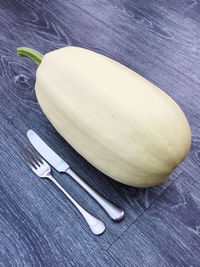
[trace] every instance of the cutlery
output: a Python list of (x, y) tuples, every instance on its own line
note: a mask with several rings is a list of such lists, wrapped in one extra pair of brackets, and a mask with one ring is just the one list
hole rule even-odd
[(21, 154), (22, 156), (25, 160), (27, 164), (35, 174), (42, 178), (46, 178), (52, 181), (65, 195), (74, 205), (79, 211), (85, 219), (88, 225), (91, 230), (95, 235), (99, 235), (103, 233), (105, 230), (105, 225), (102, 221), (95, 217), (78, 204), (71, 196), (55, 179), (52, 175), (51, 173), (51, 169), (49, 165), (32, 147), (28, 147), (28, 148), (22, 151)]
[(62, 172), (67, 174), (72, 178), (94, 198), (104, 210), (112, 220), (117, 221), (119, 221), (123, 219), (125, 213), (123, 209), (108, 200), (94, 189), (87, 183), (77, 174), (71, 169), (69, 165), (52, 150), (33, 130), (28, 130), (27, 135), (29, 140), (36, 150), (55, 168), (58, 172)]

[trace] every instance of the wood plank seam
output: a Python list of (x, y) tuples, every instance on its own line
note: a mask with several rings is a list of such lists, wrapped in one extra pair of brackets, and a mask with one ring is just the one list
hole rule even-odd
[(110, 252), (109, 251), (112, 247), (126, 232), (132, 225), (138, 221), (143, 214), (152, 207), (155, 202), (156, 201), (161, 197), (170, 186), (174, 184), (175, 180), (176, 182), (177, 180), (184, 172), (182, 169), (182, 172), (167, 186), (160, 195), (153, 200), (147, 208), (142, 211), (139, 215), (125, 230), (110, 244), (106, 250), (106, 251)]

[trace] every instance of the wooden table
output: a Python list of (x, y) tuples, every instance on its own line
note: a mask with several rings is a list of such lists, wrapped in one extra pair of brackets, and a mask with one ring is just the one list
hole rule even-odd
[[(134, 266), (200, 266), (200, 84), (200, 2), (196, 0), (170, 0), (166, 1), (156, 0), (108, 0), (71, 0), (65, 1), (33, 0), (7, 0), (0, 3), (0, 172), (0, 266)], [(180, 106), (188, 118), (192, 131), (192, 146), (189, 156), (172, 174), (166, 182), (153, 188), (145, 189), (137, 189), (122, 185), (108, 178), (93, 167), (74, 151), (55, 130), (40, 109), (34, 91), (36, 65), (29, 60), (18, 57), (16, 51), (18, 46), (27, 46), (44, 53), (68, 45), (81, 46), (104, 54), (126, 65), (168, 93)], [(93, 200), (74, 182), (67, 176), (53, 172), (57, 180), (87, 209), (105, 221), (108, 230), (101, 236), (97, 237), (92, 234), (76, 210), (60, 191), (48, 181), (37, 178), (24, 163), (19, 153), (29, 143), (26, 136), (27, 129), (33, 129), (87, 181), (105, 196), (124, 207), (127, 217), (120, 223), (113, 223)]]

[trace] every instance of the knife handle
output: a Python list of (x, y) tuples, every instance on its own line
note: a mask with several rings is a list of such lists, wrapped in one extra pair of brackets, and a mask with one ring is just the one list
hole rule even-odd
[(108, 200), (95, 190), (88, 184), (77, 174), (70, 168), (69, 168), (64, 172), (67, 174), (72, 178), (80, 185), (81, 185), (83, 189), (87, 192), (95, 199), (108, 215), (111, 219), (115, 221), (119, 221), (123, 219), (125, 214), (124, 210), (110, 201)]

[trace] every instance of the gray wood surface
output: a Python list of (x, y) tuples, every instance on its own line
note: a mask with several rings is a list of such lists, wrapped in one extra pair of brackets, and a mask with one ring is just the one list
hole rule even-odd
[[(0, 2), (0, 175), (0, 266), (156, 266), (200, 266), (200, 160), (200, 25), (200, 4), (198, 0), (141, 1), (131, 0), (100, 0), (75, 0), (61, 1), (39, 0), (35, 1), (8, 0)], [(138, 189), (129, 187), (113, 181), (97, 170), (76, 153), (55, 130), (42, 112), (37, 102), (34, 89), (36, 65), (27, 59), (19, 58), (16, 53), (17, 46), (28, 46), (45, 53), (67, 45), (81, 46), (101, 53), (121, 62), (158, 86), (174, 98), (186, 114), (192, 130), (192, 147), (189, 155), (183, 163), (176, 169), (165, 183), (149, 189)], [(53, 172), (58, 181), (87, 209), (105, 221), (108, 230), (102, 236), (96, 237), (90, 233), (85, 223), (71, 204), (49, 181), (39, 179), (26, 167), (19, 154), (20, 150), (29, 144), (25, 134), (28, 129), (33, 129), (88, 182), (107, 197), (122, 206), (126, 211), (126, 218), (120, 223), (111, 222), (97, 204), (74, 182), (67, 176)]]

